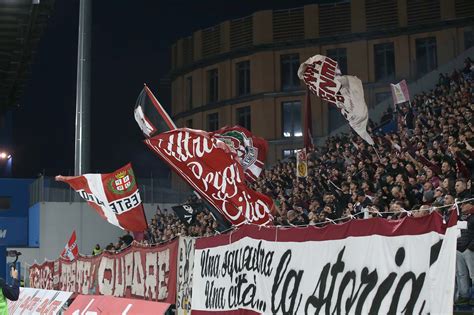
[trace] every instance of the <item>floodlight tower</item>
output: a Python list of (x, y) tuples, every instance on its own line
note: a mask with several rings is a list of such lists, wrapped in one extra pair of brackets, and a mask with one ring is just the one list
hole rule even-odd
[(90, 165), (90, 72), (91, 38), (92, 0), (80, 0), (79, 21), (78, 44), (77, 78), (76, 101), (75, 141), (75, 164), (74, 171), (75, 175), (80, 175), (88, 172)]

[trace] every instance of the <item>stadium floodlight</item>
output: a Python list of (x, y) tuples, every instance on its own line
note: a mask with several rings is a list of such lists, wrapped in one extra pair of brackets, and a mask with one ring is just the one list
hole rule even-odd
[(0, 152), (0, 160), (9, 160), (12, 156), (12, 155), (6, 152)]

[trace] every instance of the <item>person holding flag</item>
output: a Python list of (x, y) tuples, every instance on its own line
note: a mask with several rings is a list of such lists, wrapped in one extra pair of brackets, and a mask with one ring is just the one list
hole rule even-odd
[(20, 292), (19, 288), (20, 284), (18, 278), (18, 271), (13, 265), (10, 271), (10, 275), (13, 279), (13, 283), (14, 284), (10, 285), (6, 283), (5, 279), (0, 278), (0, 285), (1, 289), (0, 294), (0, 315), (8, 315), (8, 305), (7, 300), (16, 301), (18, 300)]

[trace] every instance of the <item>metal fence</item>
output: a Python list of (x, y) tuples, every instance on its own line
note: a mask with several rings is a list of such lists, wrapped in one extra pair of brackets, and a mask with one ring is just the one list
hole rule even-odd
[[(30, 206), (40, 202), (84, 202), (82, 198), (72, 189), (66, 184), (61, 182), (57, 182), (51, 177), (47, 177), (41, 176), (30, 185)], [(143, 178), (137, 179), (141, 196), (144, 203), (180, 203), (186, 200), (191, 194), (191, 190), (187, 190), (177, 191), (167, 187), (155, 179), (151, 178)]]

